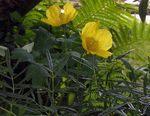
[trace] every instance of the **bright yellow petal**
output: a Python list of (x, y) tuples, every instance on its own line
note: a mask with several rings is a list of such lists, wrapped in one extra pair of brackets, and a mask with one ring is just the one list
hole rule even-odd
[(62, 24), (67, 24), (69, 22), (68, 17), (68, 15), (62, 14), (61, 13)]
[(52, 25), (52, 24), (48, 19), (44, 18), (42, 18), (41, 21), (47, 24)]
[(90, 39), (92, 39), (95, 35), (96, 37), (96, 32), (98, 29), (98, 23), (94, 22), (89, 22), (89, 24), (88, 22), (82, 30), (81, 34), (79, 35), (81, 35), (82, 43), (83, 48), (88, 51), (89, 48), (86, 47), (90, 47), (91, 42), (90, 41)]
[(82, 43), (82, 47), (87, 51), (88, 51), (87, 48), (86, 42), (86, 38), (83, 38), (85, 37), (81, 35)]
[(107, 50), (106, 51), (112, 47), (112, 35), (108, 30), (104, 29), (99, 29), (97, 32), (96, 37), (95, 35), (95, 39), (98, 41), (99, 45), (99, 48), (103, 50)]
[(102, 57), (107, 58), (109, 55), (110, 57), (112, 53), (108, 51), (104, 50), (100, 48), (99, 43), (95, 38), (88, 38), (86, 42), (87, 52), (93, 54), (95, 54)]
[(99, 25), (97, 22), (90, 22), (85, 25), (85, 26), (82, 30), (81, 37), (82, 41), (82, 45), (85, 50), (89, 53), (93, 54), (106, 58), (112, 55), (112, 53), (108, 51), (106, 51), (112, 47), (112, 37), (111, 33), (107, 30), (103, 29), (98, 29)]
[(69, 23), (68, 22), (73, 20), (77, 14), (76, 10), (71, 3), (66, 3), (63, 8), (64, 10), (63, 20), (63, 24)]
[(48, 10), (46, 10), (46, 15), (48, 19), (54, 17), (52, 18), (56, 17), (60, 17), (59, 16), (61, 12), (61, 8), (57, 5), (56, 4), (51, 6), (50, 6)]
[(48, 10), (46, 10), (46, 15), (48, 19), (52, 24), (52, 26), (59, 26), (63, 23), (62, 22), (60, 18), (61, 10), (59, 6), (57, 5), (52, 5), (54, 6), (50, 6)]
[(66, 15), (71, 13), (71, 12), (75, 10), (72, 4), (70, 3), (66, 3), (63, 8), (64, 10), (64, 12)]
[(59, 26), (61, 25), (57, 23), (52, 21), (53, 20), (49, 20), (45, 18), (42, 18), (41, 21), (49, 25), (56, 26), (54, 27)]
[(100, 51), (90, 52), (90, 53), (94, 55), (101, 56), (99, 57), (107, 58), (112, 55), (112, 53), (108, 51), (102, 50), (98, 50)]
[(95, 54), (104, 58), (107, 58), (112, 55), (112, 53), (108, 51), (102, 50), (97, 51), (99, 52), (95, 52)]
[(96, 33), (98, 29), (99, 25), (97, 22), (91, 22), (87, 23), (83, 29), (82, 30), (81, 36), (82, 35), (89, 38), (89, 37), (93, 37), (96, 36)]

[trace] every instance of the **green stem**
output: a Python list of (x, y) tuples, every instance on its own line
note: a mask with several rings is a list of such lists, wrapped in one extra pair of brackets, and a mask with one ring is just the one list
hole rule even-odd
[[(95, 89), (95, 85), (97, 87), (96, 73), (95, 66), (94, 68), (95, 60), (93, 55), (92, 60), (92, 65), (93, 73), (92, 78), (90, 82), (90, 86), (89, 91), (90, 89), (90, 93), (89, 102), (90, 100), (91, 102), (93, 98), (92, 97), (93, 89), (93, 85)], [(90, 102), (90, 104), (88, 105), (92, 106), (92, 103)], [(94, 91), (95, 93), (95, 90)], [(95, 99), (96, 99), (96, 98), (95, 97)]]
[(14, 115), (12, 116), (16, 116), (16, 114), (14, 114), (14, 113), (9, 111), (6, 109), (2, 107), (0, 107), (0, 109), (8, 113), (9, 114)]
[(67, 41), (67, 34), (66, 29), (67, 29), (65, 25), (63, 25), (63, 29), (64, 37), (64, 50), (65, 54), (68, 50), (67, 46), (68, 48)]
[(55, 90), (55, 78), (53, 72), (52, 73), (52, 103), (53, 107), (55, 104), (54, 100), (55, 100), (54, 96)]
[[(6, 63), (9, 70), (10, 77), (12, 82), (12, 93), (14, 94), (15, 93), (15, 89), (14, 78), (13, 68), (12, 68), (11, 64), (10, 51), (8, 49), (6, 52)], [(13, 109), (13, 104), (10, 104), (10, 110), (12, 113)], [(13, 101), (13, 100), (12, 99), (12, 101)]]
[(56, 107), (55, 102), (55, 76), (53, 72), (52, 73), (52, 79), (51, 77), (52, 81), (52, 105), (55, 109), (55, 116), (58, 116), (57, 109), (56, 111), (55, 105)]
[(64, 4), (64, 0), (60, 0), (61, 3)]

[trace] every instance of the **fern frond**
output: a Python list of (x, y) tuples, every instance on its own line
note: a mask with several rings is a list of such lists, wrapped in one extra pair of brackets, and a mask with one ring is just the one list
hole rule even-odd
[[(112, 31), (114, 38), (113, 38), (115, 45), (114, 43), (113, 53), (114, 51), (115, 55), (118, 55), (124, 52), (131, 50), (133, 50), (133, 51), (129, 56), (130, 60), (136, 64), (138, 65), (142, 63), (147, 63), (144, 61), (147, 61), (147, 58), (150, 54), (150, 33), (150, 25), (140, 22), (136, 20), (135, 20), (132, 28), (130, 29), (126, 27), (123, 27), (123, 26), (118, 29), (116, 33), (114, 30)], [(132, 61), (135, 60), (137, 61)]]
[(86, 22), (91, 21), (100, 21), (100, 24), (103, 26), (111, 28), (119, 28), (119, 25), (124, 25), (131, 28), (134, 20), (133, 19), (133, 15), (132, 17), (129, 13), (122, 10), (118, 7), (117, 3), (116, 3), (112, 0), (82, 0), (82, 5), (80, 9), (79, 8), (79, 13), (77, 17), (74, 21), (74, 23), (75, 27), (79, 27), (83, 26)]
[(130, 59), (134, 59), (136, 64), (139, 64), (144, 61), (145, 63), (145, 59), (150, 55), (150, 33), (150, 25), (143, 23), (137, 20), (128, 12), (123, 8), (121, 9), (118, 3), (117, 3), (113, 0), (80, 0), (82, 1), (81, 3), (82, 5), (80, 9), (79, 8), (79, 13), (77, 17), (73, 22), (75, 27), (79, 27), (79, 28), (83, 27), (84, 24), (90, 21), (100, 21), (101, 27), (109, 28), (113, 35), (113, 40), (114, 44), (112, 50), (113, 54), (115, 55), (119, 55), (132, 49), (134, 49), (134, 51), (130, 56), (129, 55)]

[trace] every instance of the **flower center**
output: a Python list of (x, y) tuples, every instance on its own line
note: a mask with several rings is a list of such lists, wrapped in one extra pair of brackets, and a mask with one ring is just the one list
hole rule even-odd
[(96, 51), (96, 50), (98, 47), (98, 41), (96, 41), (93, 37), (91, 38), (87, 38), (86, 41), (87, 49), (91, 51)]
[(61, 14), (64, 14), (64, 9), (61, 9)]

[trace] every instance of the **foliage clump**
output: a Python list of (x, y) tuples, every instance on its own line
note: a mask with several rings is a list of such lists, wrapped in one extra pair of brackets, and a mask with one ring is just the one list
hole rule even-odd
[[(97, 116), (120, 115), (124, 116), (131, 115), (146, 115), (150, 114), (149, 109), (150, 98), (149, 97), (150, 91), (149, 86), (150, 82), (149, 73), (150, 69), (149, 48), (148, 44), (150, 38), (149, 34), (150, 28), (149, 23), (141, 22), (133, 17), (128, 11), (132, 11), (132, 6), (128, 7), (113, 0), (81, 0), (81, 5), (77, 8), (73, 8), (72, 4), (64, 2), (65, 1), (58, 2), (50, 0), (43, 1), (24, 17), (20, 16), (19, 23), (23, 25), (24, 33), (20, 33), (18, 27), (14, 26), (11, 32), (7, 32), (5, 37), (0, 37), (7, 41), (7, 42), (0, 45), (0, 113), (3, 115), (21, 116), (28, 115), (58, 115), (62, 116), (67, 114), (69, 116), (77, 115), (90, 116)], [(15, 13), (11, 15), (14, 18), (19, 15)], [(56, 12), (51, 11), (51, 9), (56, 9)], [(45, 16), (45, 10), (47, 19), (43, 19)], [(13, 45), (8, 42), (10, 39)], [(143, 9), (142, 4), (139, 9)], [(142, 15), (142, 19), (144, 19), (144, 15)], [(98, 24), (100, 24), (100, 28), (99, 30)]]

